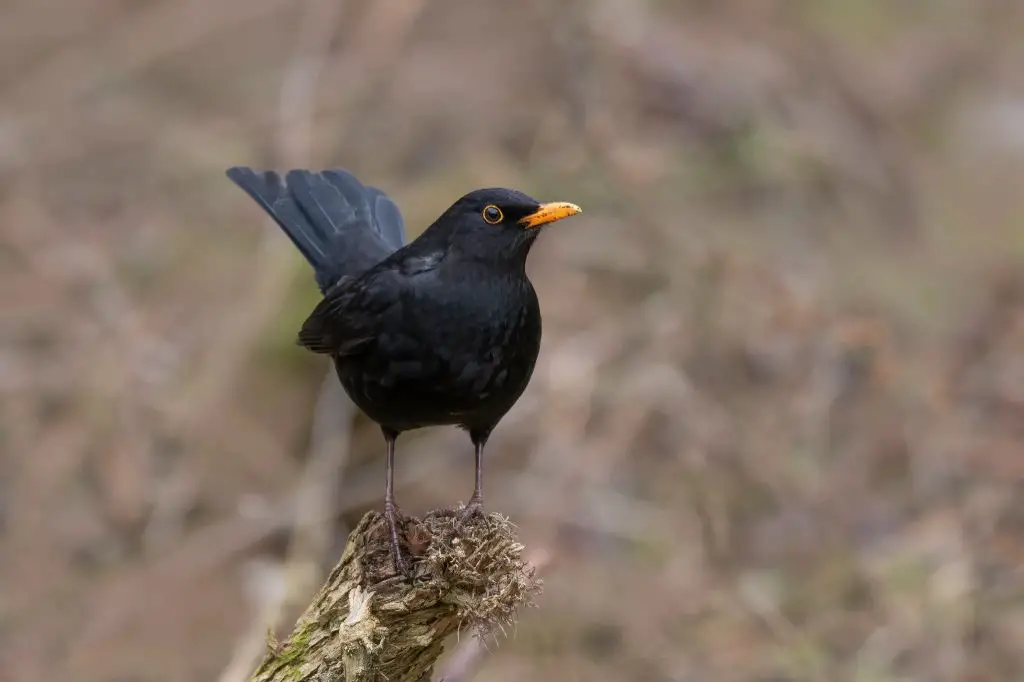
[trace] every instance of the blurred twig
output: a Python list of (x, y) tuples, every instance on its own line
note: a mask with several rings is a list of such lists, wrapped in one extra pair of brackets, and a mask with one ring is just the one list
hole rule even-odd
[[(124, 79), (166, 57), (215, 36), (245, 20), (276, 10), (285, 5), (284, 0), (257, 0), (245, 4), (245, 13), (239, 14), (240, 5), (233, 3), (211, 3), (204, 0), (187, 0), (180, 3), (151, 3), (135, 12), (121, 16), (117, 21), (104, 22), (98, 35), (87, 41), (74, 43), (28, 69), (12, 88), (4, 93), (4, 102), (15, 115), (22, 114), (30, 129), (50, 123), (52, 118), (77, 113), (71, 103), (97, 89), (119, 79)], [(201, 15), (202, 21), (191, 19)], [(166, 30), (171, 25), (176, 30)]]
[(232, 660), (220, 677), (221, 682), (233, 682), (245, 679), (263, 651), (266, 631), (277, 629), (286, 614), (301, 606), (309, 594), (322, 579), (320, 566), (326, 549), (330, 544), (334, 517), (334, 493), (341, 478), (340, 474), (347, 459), (350, 429), (354, 415), (353, 407), (331, 371), (323, 382), (314, 418), (310, 451), (297, 496), (293, 532), (284, 570), (284, 590), (263, 600), (258, 617), (254, 618), (236, 646)]
[[(348, 441), (354, 413), (353, 406), (339, 385), (333, 371), (327, 370), (316, 405), (310, 448), (298, 495), (294, 530), (284, 571), (284, 591), (263, 598), (258, 618), (254, 618), (236, 646), (232, 660), (220, 676), (220, 682), (239, 682), (246, 678), (263, 650), (266, 632), (275, 630), (288, 612), (301, 604), (321, 580), (320, 567), (324, 553), (329, 544), (335, 490), (348, 455)], [(308, 0), (300, 17), (295, 55), (282, 83), (279, 101), (279, 146), (281, 159), (287, 168), (308, 164), (316, 99), (316, 89), (343, 6), (341, 0)], [(264, 242), (277, 238), (276, 230), (271, 230)], [(275, 248), (267, 242), (265, 248)]]

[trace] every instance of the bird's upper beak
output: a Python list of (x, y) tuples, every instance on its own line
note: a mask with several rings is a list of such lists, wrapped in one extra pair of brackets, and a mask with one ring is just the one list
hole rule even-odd
[(566, 202), (552, 202), (550, 203), (542, 204), (537, 210), (519, 220), (519, 224), (526, 228), (537, 228), (546, 224), (581, 213), (582, 209), (578, 206), (574, 204)]

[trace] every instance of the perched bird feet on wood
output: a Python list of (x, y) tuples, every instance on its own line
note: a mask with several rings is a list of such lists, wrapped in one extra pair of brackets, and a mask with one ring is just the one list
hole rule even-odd
[(474, 490), (468, 503), (459, 513), (457, 519), (457, 527), (462, 528), (467, 521), (473, 518), (482, 518), (486, 515), (483, 509), (482, 478), (482, 469), (483, 451), (490, 433), (490, 428), (485, 429), (471, 429), (470, 433), (475, 452), (475, 479)]
[(395, 565), (396, 571), (400, 574), (406, 577), (411, 577), (411, 569), (401, 550), (398, 535), (398, 519), (401, 518), (401, 513), (397, 506), (391, 501), (385, 501), (384, 515), (388, 523), (392, 555)]
[(482, 519), (486, 516), (483, 506), (483, 500), (479, 497), (473, 497), (465, 507), (458, 512), (457, 522), (460, 527), (472, 519)]

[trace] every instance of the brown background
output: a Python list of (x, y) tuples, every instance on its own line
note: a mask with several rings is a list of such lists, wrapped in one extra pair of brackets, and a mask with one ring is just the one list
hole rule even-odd
[[(228, 165), (344, 167), (393, 193), (414, 235), (460, 194), (479, 185), (506, 185), (584, 206), (586, 214), (547, 233), (529, 264), (545, 313), (545, 345), (533, 385), (491, 440), (485, 483), (489, 508), (511, 515), (547, 579), (539, 605), (482, 661), (475, 680), (852, 681), (1006, 681), (1024, 676), (1024, 134), (1024, 5), (998, 0), (922, 3), (867, 0), (666, 2), (157, 0), (24, 0), (0, 3), (0, 674), (5, 682), (177, 682), (243, 679), (271, 621), (285, 633), (358, 514), (381, 505), (384, 463), (378, 433), (360, 417), (348, 432), (332, 381), (314, 420), (325, 364), (291, 343), (317, 296), (307, 265), (258, 208), (222, 175)], [(409, 514), (467, 499), (472, 485), (471, 448), (462, 433), (440, 428), (400, 441), (398, 500)]]

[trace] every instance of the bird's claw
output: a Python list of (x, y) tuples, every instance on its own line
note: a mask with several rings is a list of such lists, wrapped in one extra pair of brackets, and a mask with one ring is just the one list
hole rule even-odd
[(409, 579), (413, 578), (411, 569), (401, 553), (399, 552), (395, 552), (393, 547), (393, 557), (397, 574)]
[(393, 560), (398, 573), (408, 578), (412, 575), (411, 570), (401, 551), (398, 538), (397, 524), (397, 520), (399, 513), (397, 506), (392, 504), (385, 504), (385, 516), (388, 523), (390, 535), (390, 541)]
[(463, 525), (472, 518), (483, 518), (485, 515), (482, 499), (475, 498), (471, 498), (468, 504), (458, 513), (457, 519), (459, 527)]

